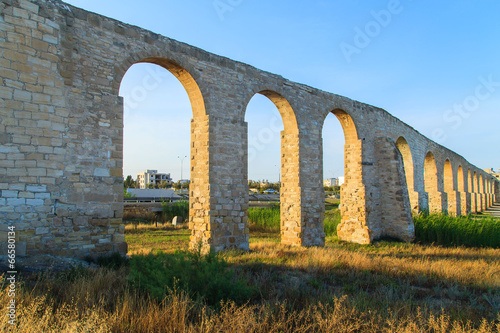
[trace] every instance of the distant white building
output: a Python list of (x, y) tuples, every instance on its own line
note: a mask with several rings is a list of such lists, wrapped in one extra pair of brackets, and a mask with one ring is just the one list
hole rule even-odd
[(323, 186), (327, 187), (331, 187), (336, 186), (337, 180), (337, 178), (329, 178), (325, 180), (324, 179)]
[(340, 177), (336, 178), (331, 178), (324, 180), (323, 185), (323, 186), (330, 187), (336, 186), (340, 186), (345, 183), (345, 177)]
[(157, 170), (149, 170), (149, 169), (144, 172), (137, 174), (137, 178), (136, 182), (139, 186), (140, 189), (146, 189), (151, 185), (161, 185), (164, 181), (165, 183), (166, 181), (167, 185), (172, 185), (172, 179), (169, 174), (164, 173), (160, 173), (159, 174)]

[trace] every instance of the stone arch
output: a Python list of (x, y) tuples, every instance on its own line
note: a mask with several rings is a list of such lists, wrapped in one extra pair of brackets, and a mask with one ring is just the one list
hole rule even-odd
[(465, 181), (464, 172), (462, 165), (459, 165), (457, 171), (457, 191), (461, 192), (465, 192), (466, 190), (466, 185)]
[(444, 167), (444, 188), (445, 192), (451, 192), (455, 190), (454, 185), (453, 169), (451, 163), (449, 159), (446, 159)]
[[(194, 118), (201, 117), (206, 115), (205, 102), (200, 87), (188, 70), (187, 70), (176, 62), (170, 59), (161, 57), (146, 57), (142, 58), (139, 58), (130, 65), (127, 69), (134, 64), (139, 63), (148, 63), (157, 65), (166, 69), (178, 79), (185, 89), (190, 100)], [(126, 71), (122, 73), (117, 73), (117, 80), (121, 81)]]
[(189, 223), (191, 231), (190, 246), (195, 248), (200, 242), (205, 250), (217, 244), (212, 244), (210, 235), (203, 231), (213, 229), (207, 226), (211, 224), (210, 216), (208, 213), (211, 209), (210, 202), (209, 171), (206, 167), (209, 161), (208, 124), (204, 99), (200, 87), (191, 74), (183, 67), (173, 60), (162, 57), (151, 57), (136, 55), (136, 59), (130, 59), (117, 69), (114, 85), (118, 82), (118, 89), (128, 69), (136, 64), (143, 63), (147, 63), (157, 65), (167, 70), (177, 78), (184, 88), (189, 98), (192, 110), (193, 118), (191, 122), (190, 163), (190, 176)]
[(323, 120), (323, 127), (327, 116), (330, 112), (338, 119), (343, 129), (345, 141), (344, 148), (344, 177), (345, 181), (341, 188), (341, 203), (340, 207), (341, 217), (341, 222), (337, 228), (337, 234), (340, 239), (360, 243), (369, 243), (372, 237), (367, 231), (366, 226), (368, 222), (366, 209), (365, 194), (365, 186), (363, 181), (362, 162), (362, 141), (359, 139), (357, 126), (351, 115), (345, 110), (339, 108), (335, 108), (325, 113)]
[[(247, 107), (253, 97), (257, 94), (267, 97), (277, 108), (280, 114), (283, 123), (284, 129), (281, 133), (281, 177), (280, 192), (281, 242), (285, 244), (299, 246), (304, 245), (303, 234), (306, 227), (303, 222), (301, 203), (297, 198), (301, 198), (301, 190), (300, 182), (301, 176), (300, 172), (299, 143), (299, 132), (294, 110), (288, 100), (281, 94), (275, 91), (266, 88), (250, 94), (245, 101), (244, 108), (246, 114)], [(248, 162), (245, 167), (248, 168)]]
[(426, 192), (438, 192), (438, 187), (437, 168), (436, 161), (432, 152), (428, 152), (425, 157), (424, 166), (424, 184)]
[(420, 211), (419, 204), (418, 200), (419, 200), (418, 192), (415, 191), (415, 184), (414, 177), (415, 179), (414, 170), (414, 163), (413, 158), (410, 147), (406, 139), (402, 136), (396, 141), (396, 145), (403, 158), (404, 169), (406, 178), (406, 182), (408, 190), (412, 210), (416, 212)]

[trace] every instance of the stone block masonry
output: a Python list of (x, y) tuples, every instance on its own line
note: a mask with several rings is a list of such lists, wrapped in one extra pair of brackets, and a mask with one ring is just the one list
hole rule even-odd
[(464, 158), (426, 138), (384, 110), (287, 80), (281, 77), (124, 23), (68, 5), (58, 0), (0, 0), (0, 204), (0, 249), (5, 249), (7, 225), (16, 225), (19, 255), (35, 256), (41, 254), (78, 257), (94, 256), (127, 251), (122, 223), (123, 209), (123, 101), (118, 92), (124, 73), (135, 63), (152, 63), (167, 69), (177, 77), (187, 91), (192, 106), (190, 212), (191, 246), (217, 250), (232, 248), (249, 249), (248, 206), (248, 141), (245, 111), (248, 103), (256, 93), (269, 98), (278, 108), (284, 123), (281, 142), (281, 237), (283, 243), (295, 246), (323, 246), (325, 237), (322, 224), (324, 216), (322, 180), (322, 132), (324, 120), (329, 113), (335, 114), (343, 128), (345, 136), (345, 183), (342, 187), (341, 223), (338, 228), (339, 238), (352, 242), (369, 243), (380, 237), (389, 236), (409, 241), (414, 237), (411, 211), (433, 210), (461, 214), (483, 210), (499, 199), (498, 180), (467, 162)]

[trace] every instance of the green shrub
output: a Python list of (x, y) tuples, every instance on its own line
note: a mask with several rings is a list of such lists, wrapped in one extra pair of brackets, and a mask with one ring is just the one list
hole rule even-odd
[(145, 255), (134, 255), (130, 261), (130, 273), (127, 279), (132, 287), (146, 291), (154, 298), (161, 300), (172, 290), (184, 290), (192, 297), (202, 300), (209, 305), (218, 305), (222, 301), (230, 300), (242, 305), (255, 295), (255, 288), (247, 285), (246, 281), (237, 278), (234, 272), (222, 257), (213, 253), (202, 255), (198, 252), (179, 251), (173, 254), (162, 253)]
[(423, 243), (434, 243), (447, 246), (456, 246), (487, 247), (500, 248), (500, 219), (490, 218), (475, 218), (470, 216), (462, 217), (453, 217), (442, 214), (420, 214), (414, 217), (415, 231), (416, 241)]
[(182, 217), (185, 222), (188, 219), (189, 215), (189, 203), (188, 201), (180, 200), (182, 201), (178, 201), (171, 203), (167, 202), (163, 202), (162, 205), (162, 209), (163, 217), (165, 221), (171, 221), (175, 216), (179, 216)]

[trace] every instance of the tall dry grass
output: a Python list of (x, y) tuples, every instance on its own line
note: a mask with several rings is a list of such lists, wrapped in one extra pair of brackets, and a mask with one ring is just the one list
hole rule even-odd
[[(330, 303), (318, 303), (305, 306), (302, 310), (290, 309), (286, 301), (272, 304), (249, 304), (242, 306), (229, 302), (223, 304), (218, 311), (192, 300), (182, 292), (174, 291), (158, 302), (138, 293), (120, 287), (120, 294), (110, 302), (106, 297), (115, 293), (116, 279), (123, 279), (125, 275), (121, 272), (102, 270), (90, 274), (86, 277), (62, 284), (47, 282), (39, 283), (32, 291), (23, 290), (19, 296), (17, 326), (15, 330), (11, 329), (4, 316), (0, 317), (0, 329), (4, 332), (12, 331), (23, 332), (193, 332), (318, 332), (500, 332), (500, 316), (496, 322), (484, 320), (478, 324), (468, 321), (453, 321), (447, 313), (437, 315), (424, 309), (418, 309), (413, 313), (402, 315), (398, 308), (386, 313), (374, 309), (370, 311), (359, 311), (347, 296), (333, 299)], [(62, 298), (47, 296), (47, 288), (69, 288), (67, 293)], [(0, 295), (3, 313), (8, 297), (5, 289)], [(92, 288), (87, 292), (80, 286), (74, 286), (81, 283)], [(103, 283), (110, 275), (115, 275), (111, 283)], [(91, 295), (97, 290), (101, 296)]]
[[(128, 268), (112, 269), (78, 269), (41, 276), (25, 276), (18, 289), (18, 305), (17, 332), (496, 332), (500, 332), (500, 302), (498, 274), (500, 250), (449, 248), (414, 245), (384, 245), (367, 247), (333, 243), (327, 248), (297, 248), (256, 242), (248, 253), (228, 252), (223, 256), (235, 269), (238, 275), (251, 279), (260, 289), (262, 297), (239, 306), (232, 302), (224, 302), (218, 307), (212, 307), (189, 297), (183, 290), (170, 290), (162, 300), (153, 299), (146, 293), (131, 289), (127, 282)], [(1, 312), (5, 313), (9, 298), (5, 287), (0, 294)], [(10, 331), (6, 315), (0, 318), (0, 331)], [(359, 290), (345, 289), (346, 284), (359, 281)]]

